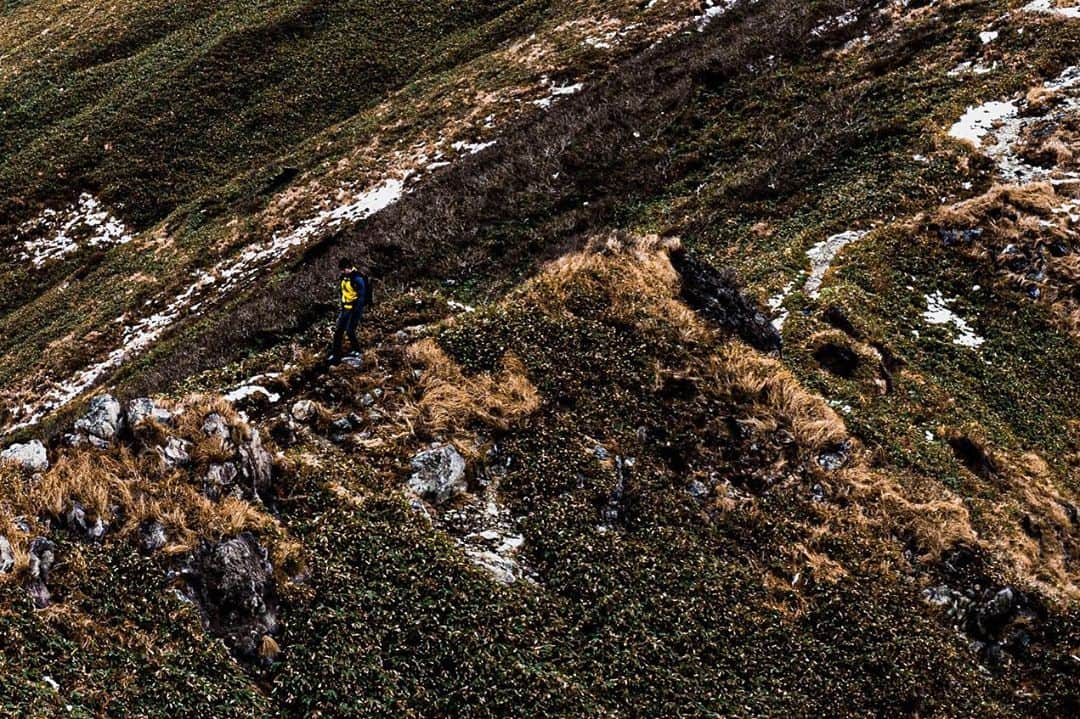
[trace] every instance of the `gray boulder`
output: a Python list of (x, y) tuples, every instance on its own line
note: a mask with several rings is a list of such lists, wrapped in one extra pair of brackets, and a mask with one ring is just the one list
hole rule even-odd
[(259, 650), (265, 638), (278, 632), (276, 588), (272, 569), (266, 551), (249, 532), (237, 537), (213, 544), (203, 543), (182, 573), (187, 583), (187, 595), (201, 608), (206, 625), (213, 634), (223, 639), (237, 657), (250, 662), (264, 662)]
[(123, 427), (123, 417), (120, 402), (111, 395), (107, 394), (97, 396), (91, 401), (87, 412), (75, 422), (75, 429), (87, 435), (91, 443), (98, 446), (106, 445), (114, 440)]
[(49, 463), (45, 446), (38, 440), (32, 440), (26, 443), (11, 445), (0, 453), (0, 461), (14, 463), (32, 472), (41, 472), (49, 468)]
[(125, 413), (128, 425), (134, 429), (138, 427), (146, 421), (153, 420), (165, 425), (171, 425), (173, 418), (172, 412), (155, 404), (153, 400), (147, 397), (140, 397), (127, 401), (125, 408)]
[(7, 574), (13, 570), (15, 562), (14, 553), (11, 545), (8, 539), (4, 536), (0, 534), (0, 574)]
[(232, 448), (232, 433), (230, 428), (223, 416), (215, 412), (210, 414), (205, 417), (202, 429), (203, 433), (209, 437), (215, 437), (222, 440), (226, 448)]
[(442, 504), (467, 490), (466, 471), (465, 460), (455, 448), (449, 445), (444, 445), (420, 453), (413, 457), (411, 464), (414, 471), (409, 480), (408, 485), (411, 490), (420, 496), (436, 504)]

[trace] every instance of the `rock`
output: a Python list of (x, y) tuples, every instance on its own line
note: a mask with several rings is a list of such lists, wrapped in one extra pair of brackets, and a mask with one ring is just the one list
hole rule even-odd
[(37, 608), (44, 608), (50, 605), (51, 595), (47, 587), (48, 576), (55, 559), (55, 545), (46, 538), (38, 537), (32, 541), (29, 548), (28, 582), (27, 590)]
[(276, 588), (267, 552), (249, 532), (218, 543), (203, 543), (182, 573), (187, 585), (187, 595), (201, 608), (207, 628), (215, 635), (223, 639), (238, 658), (251, 662), (265, 663), (266, 658), (259, 653), (265, 638), (278, 632)]
[(671, 253), (671, 261), (682, 280), (682, 297), (693, 308), (725, 330), (736, 334), (756, 349), (766, 352), (779, 351), (782, 343), (781, 336), (768, 317), (741, 289), (732, 271), (719, 271), (683, 249)]
[(17, 464), (29, 471), (34, 472), (45, 471), (49, 466), (47, 451), (43, 443), (38, 440), (33, 440), (23, 444), (12, 444), (0, 454), (0, 460)]
[(192, 442), (175, 437), (169, 437), (164, 447), (157, 447), (156, 450), (164, 462), (171, 467), (181, 467), (186, 466), (191, 463), (190, 451), (192, 447)]
[(100, 516), (96, 516), (93, 521), (89, 519), (83, 505), (76, 500), (65, 516), (68, 529), (87, 541), (98, 542), (103, 537), (107, 530), (107, 524), (103, 522)]
[(145, 397), (140, 397), (128, 401), (125, 407), (125, 415), (129, 427), (135, 428), (147, 421), (152, 420), (167, 426), (171, 426), (174, 418), (172, 412), (155, 404), (152, 399)]
[(293, 404), (291, 408), (291, 415), (297, 422), (309, 423), (315, 419), (318, 413), (316, 404), (310, 400), (300, 400)]
[(263, 447), (259, 431), (253, 429), (248, 440), (239, 447), (240, 467), (240, 473), (251, 489), (252, 497), (263, 497), (270, 489), (272, 477), (273, 459), (269, 452)]
[(138, 544), (141, 551), (148, 554), (155, 552), (163, 548), (168, 543), (168, 537), (164, 525), (160, 522), (152, 519), (143, 521), (138, 528)]
[(226, 445), (226, 447), (231, 447), (232, 443), (232, 433), (226, 421), (223, 416), (215, 412), (206, 416), (201, 429), (206, 436), (220, 438)]
[(331, 425), (332, 428), (340, 432), (348, 432), (352, 430), (353, 426), (352, 422), (346, 417), (342, 417), (335, 420)]
[(416, 494), (437, 504), (442, 504), (467, 490), (467, 483), (465, 475), (466, 465), (465, 460), (455, 448), (449, 445), (446, 445), (422, 452), (413, 457), (411, 465), (414, 472), (409, 479), (408, 486)]
[(87, 412), (75, 422), (75, 429), (88, 435), (90, 442), (96, 446), (107, 445), (114, 440), (123, 428), (123, 422), (122, 409), (119, 401), (109, 394), (104, 394), (96, 397), (91, 401)]
[(239, 473), (234, 462), (211, 464), (204, 479), (206, 486), (206, 495), (213, 499), (219, 499), (228, 494), (230, 489), (234, 487)]
[(692, 480), (687, 487), (687, 491), (693, 498), (702, 499), (708, 495), (709, 491), (708, 487), (705, 484), (698, 480)]
[(13, 549), (8, 539), (4, 536), (0, 534), (0, 574), (8, 574), (14, 567), (15, 561)]

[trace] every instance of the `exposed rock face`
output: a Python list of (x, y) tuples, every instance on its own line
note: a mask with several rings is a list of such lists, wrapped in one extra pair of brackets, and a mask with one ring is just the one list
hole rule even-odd
[(0, 461), (15, 463), (32, 472), (40, 472), (48, 469), (49, 463), (45, 446), (38, 440), (33, 440), (24, 444), (13, 444), (0, 453)]
[(106, 446), (114, 440), (123, 428), (123, 417), (120, 402), (111, 395), (106, 394), (97, 396), (91, 401), (87, 412), (75, 422), (76, 431), (84, 433), (92, 444), (99, 446)]
[(422, 497), (436, 504), (442, 504), (467, 490), (467, 483), (465, 475), (466, 464), (464, 459), (454, 447), (446, 445), (419, 453), (412, 460), (411, 465), (414, 471), (409, 480), (408, 485), (411, 490)]
[(204, 543), (192, 558), (184, 571), (189, 596), (201, 607), (208, 629), (217, 636), (222, 638), (238, 657), (247, 661), (256, 662), (263, 660), (260, 651), (265, 638), (278, 632), (276, 588), (266, 551), (249, 532), (236, 537), (214, 544)]
[(961, 591), (945, 585), (941, 585), (923, 590), (924, 600), (933, 605), (942, 608), (955, 625), (972, 639), (972, 649), (989, 660), (998, 661), (1004, 658), (1003, 652), (1019, 655), (1025, 653), (1032, 640), (1028, 630), (1038, 617), (1038, 612), (1027, 596), (1012, 587), (978, 587)]
[(38, 537), (31, 542), (29, 549), (29, 564), (28, 571), (29, 579), (27, 590), (37, 608), (42, 608), (49, 606), (51, 599), (51, 595), (47, 587), (48, 576), (55, 559), (55, 545), (46, 538)]
[(781, 347), (781, 336), (770, 320), (739, 287), (733, 273), (719, 271), (683, 250), (671, 254), (672, 264), (681, 276), (683, 285), (682, 290), (683, 299), (707, 318), (721, 327), (737, 335), (756, 349), (767, 352), (778, 351)]
[(14, 567), (15, 562), (13, 550), (9, 541), (5, 536), (0, 535), (0, 574), (5, 574), (10, 572)]

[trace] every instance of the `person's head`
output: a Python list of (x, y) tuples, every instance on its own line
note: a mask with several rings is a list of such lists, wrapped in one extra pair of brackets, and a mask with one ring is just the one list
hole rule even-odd
[(351, 259), (345, 257), (341, 257), (338, 264), (339, 270), (345, 270), (350, 269), (355, 266)]

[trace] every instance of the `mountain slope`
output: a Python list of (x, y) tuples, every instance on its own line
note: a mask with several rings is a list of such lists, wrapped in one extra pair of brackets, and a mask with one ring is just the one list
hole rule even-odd
[[(194, 5), (21, 3), (2, 17), (3, 130), (4, 240), (13, 260), (4, 276), (2, 407), (10, 441), (46, 438), (49, 468), (0, 470), (0, 535), (10, 542), (11, 566), (0, 576), (4, 710), (13, 715), (122, 715), (801, 716), (1071, 716), (1078, 707), (1077, 551), (1080, 533), (1076, 243), (1080, 22), (1063, 2), (662, 2), (432, 3), (402, 19), (363, 3)], [(328, 371), (322, 364), (338, 254), (355, 256), (378, 277), (378, 301), (362, 325), (363, 359)], [(85, 400), (104, 389), (124, 398), (155, 394), (160, 418), (138, 421), (132, 404), (116, 436), (100, 437), (109, 402)], [(426, 489), (429, 460), (447, 486)]]

